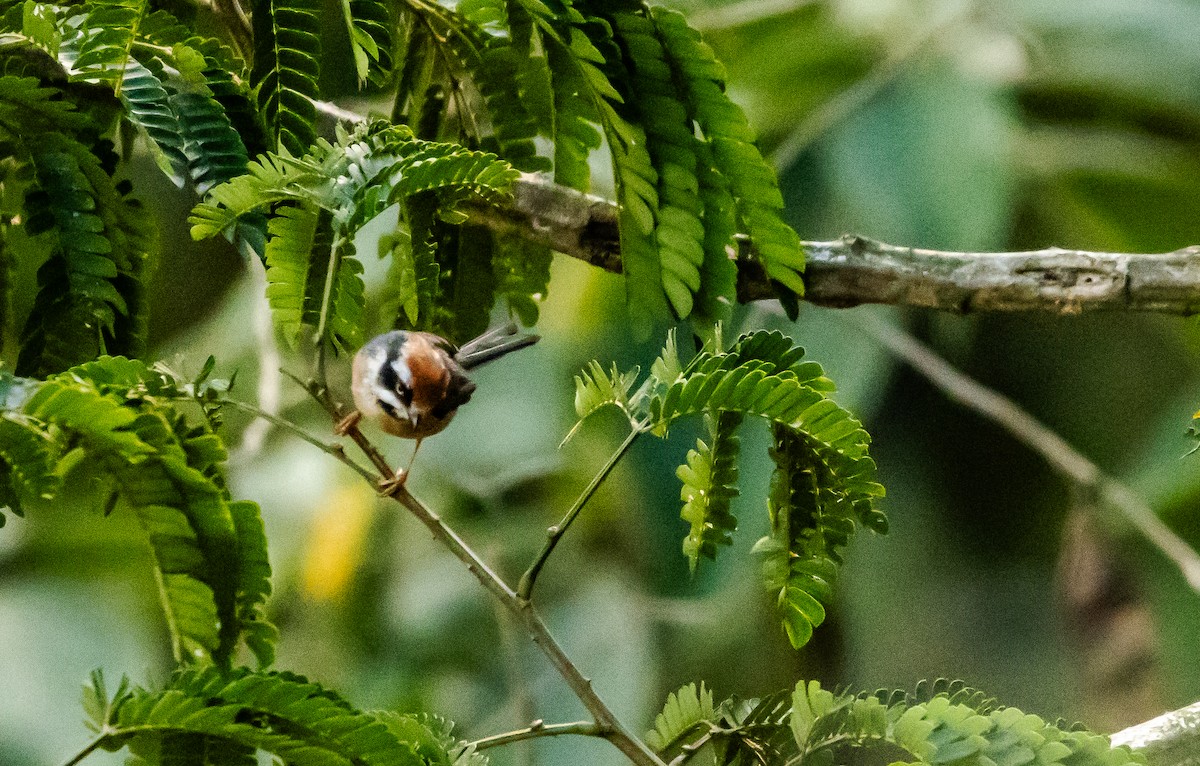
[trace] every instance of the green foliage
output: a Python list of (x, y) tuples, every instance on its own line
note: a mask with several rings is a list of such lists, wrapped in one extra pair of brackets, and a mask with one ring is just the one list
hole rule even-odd
[[(296, 766), (325, 766), (359, 764), (374, 766), (424, 766), (431, 764), (482, 766), (487, 762), (472, 752), (458, 757), (451, 752), (469, 750), (450, 735), (450, 727), (438, 719), (359, 711), (337, 694), (293, 673), (208, 669), (177, 671), (163, 689), (156, 691), (121, 684), (112, 698), (107, 697), (102, 675), (94, 675), (91, 687), (85, 687), (85, 705), (91, 715), (90, 726), (103, 734), (99, 746), (112, 750), (126, 748), (149, 763), (170, 762), (169, 753), (213, 753), (220, 747), (223, 757), (203, 761), (217, 763), (242, 762), (260, 750)], [(228, 760), (231, 753), (239, 760)]]
[(22, 335), (22, 347), (17, 366), (18, 374), (42, 376), (63, 370), (107, 351), (135, 355), (141, 353), (144, 342), (141, 296), (147, 262), (153, 250), (154, 232), (138, 201), (126, 196), (129, 186), (116, 183), (94, 152), (106, 152), (101, 145), (91, 149), (60, 133), (47, 133), (30, 150), (35, 182), (25, 198), (25, 231), (31, 235), (46, 234), (51, 240), (51, 255), (38, 271), (38, 294)]
[[(517, 173), (494, 155), (416, 139), (408, 129), (379, 124), (339, 133), (335, 144), (319, 139), (312, 152), (301, 158), (267, 154), (251, 165), (250, 173), (213, 189), (207, 201), (192, 212), (193, 237), (201, 238), (232, 231), (237, 224), (254, 215), (269, 213), (267, 253), (268, 295), (280, 330), (293, 345), (306, 325), (316, 328), (342, 348), (352, 349), (361, 344), (364, 298), (360, 264), (354, 256), (354, 238), (360, 228), (396, 204), (401, 211), (400, 226), (407, 230), (433, 225), (432, 209), (418, 201), (427, 196), (443, 203), (439, 215), (452, 218), (455, 205), (473, 200), (496, 201), (504, 197)], [(423, 249), (426, 239), (419, 237), (417, 251), (390, 254), (413, 262), (417, 286), (427, 289), (426, 305), (444, 297), (452, 316), (466, 318), (470, 306), (485, 323), (495, 290), (492, 266), (461, 262), (468, 243), (459, 242), (463, 249), (437, 248), (439, 280), (430, 281)], [(412, 248), (413, 236), (393, 238), (395, 246)], [(450, 288), (440, 285), (443, 278), (455, 279)], [(417, 301), (418, 312), (433, 310)]]
[[(258, 0), (252, 4), (254, 51), (251, 78), (272, 151), (301, 155), (308, 151), (315, 137), (313, 125), (317, 113), (313, 102), (318, 96), (321, 27), (318, 18), (319, 6), (312, 0)], [(364, 40), (360, 37), (357, 42), (361, 46)], [(367, 32), (364, 37), (373, 40)]]
[(736, 433), (744, 417), (739, 412), (722, 412), (716, 415), (707, 415), (705, 419), (709, 430), (710, 444), (697, 440), (697, 450), (689, 451), (685, 464), (678, 467), (677, 474), (682, 483), (681, 498), (684, 504), (680, 516), (692, 526), (683, 542), (683, 551), (694, 573), (701, 555), (715, 560), (718, 545), (731, 545), (737, 521), (730, 510), (730, 502), (737, 494), (737, 459), (741, 443)]
[(368, 80), (382, 84), (390, 73), (393, 63), (391, 29), (394, 23), (388, 5), (378, 0), (342, 0), (342, 9), (350, 38), (351, 50), (360, 86)]
[[(118, 181), (118, 158), (107, 135), (119, 136), (121, 118), (144, 134), (162, 169), (178, 183), (189, 177), (199, 192), (245, 171), (247, 149), (215, 94), (232, 103), (239, 93), (225, 67), (233, 61), (218, 43), (194, 35), (165, 12), (152, 12), (139, 0), (100, 0), (78, 6), (64, 7), (29, 2), (0, 19), (5, 35), (0, 54), (42, 74), (41, 78), (0, 77), (0, 130), (7, 155), (23, 167), (18, 192), (24, 196), (23, 228), (51, 251), (38, 270), (38, 292), (22, 333), (17, 373), (44, 377), (105, 354), (141, 355), (145, 339), (144, 285), (153, 272), (155, 227), (125, 181)], [(28, 253), (22, 253), (18, 267), (30, 267)], [(212, 74), (217, 89), (209, 88), (207, 75)]]
[(152, 549), (161, 598), (176, 660), (182, 663), (213, 662), (228, 667), (239, 641), (244, 640), (263, 666), (273, 661), (274, 628), (263, 618), (263, 605), (270, 592), (266, 542), (256, 504), (231, 500), (222, 475), (226, 450), (206, 419), (193, 425), (176, 408), (175, 401), (194, 399), (202, 402), (224, 386), (218, 383), (185, 383), (167, 369), (117, 357), (103, 357), (40, 382), (5, 378), (6, 390), (19, 383), (30, 395), (6, 397), (0, 425), (13, 437), (0, 452), (8, 479), (5, 497), (52, 499), (60, 487), (62, 474), (80, 458), (101, 467), (113, 477), (118, 499), (136, 515)]
[(680, 13), (656, 8), (653, 14), (655, 27), (680, 82), (684, 83), (685, 99), (697, 126), (704, 134), (712, 151), (712, 167), (728, 182), (740, 223), (756, 247), (756, 253), (763, 263), (769, 276), (796, 294), (803, 294), (804, 254), (796, 234), (781, 218), (783, 202), (774, 173), (754, 144), (755, 136), (743, 112), (726, 94), (724, 69), (694, 30), (690, 29)]
[(656, 716), (654, 728), (646, 734), (646, 743), (659, 754), (667, 754), (680, 742), (699, 731), (704, 731), (709, 723), (716, 719), (712, 693), (702, 683), (698, 690), (695, 684), (689, 684), (670, 694), (661, 712)]
[(691, 526), (682, 548), (694, 569), (701, 554), (714, 558), (720, 544), (728, 544), (737, 522), (729, 510), (729, 501), (736, 493), (736, 430), (744, 415), (756, 415), (771, 423), (775, 442), (770, 455), (777, 464), (768, 504), (772, 533), (755, 544), (755, 552), (762, 556), (765, 586), (775, 599), (782, 623), (793, 646), (802, 647), (823, 621), (841, 559), (839, 552), (860, 525), (881, 533), (886, 531), (886, 518), (876, 505), (885, 492), (875, 478), (875, 464), (868, 452), (870, 438), (856, 418), (829, 398), (834, 388), (818, 363), (804, 360), (804, 351), (781, 333), (760, 331), (742, 336), (726, 351), (721, 351), (720, 331), (685, 367), (680, 365), (673, 336), (645, 382), (635, 393), (637, 371), (608, 373), (595, 361), (576, 381), (576, 410), (581, 421), (604, 406), (616, 406), (626, 414), (632, 427), (664, 437), (677, 419), (699, 413), (709, 418), (712, 443), (690, 453), (678, 472), (682, 481), (683, 517)]
[[(31, 1), (4, 14), (2, 56), (45, 58), (38, 67), (57, 67), (67, 88), (13, 79), (0, 92), (19, 113), (0, 125), (15, 145), (39, 146), (40, 164), (26, 148), (22, 159), (36, 168), (32, 205), (43, 204), (41, 183), (53, 183), (77, 209), (61, 208), (58, 249), (43, 269), (40, 298), (26, 324), (20, 373), (46, 375), (106, 353), (139, 355), (145, 326), (140, 287), (147, 277), (148, 232), (134, 202), (88, 169), (99, 163), (111, 177), (115, 169), (98, 138), (119, 134), (121, 121), (140, 131), (164, 172), (209, 198), (195, 212), (198, 236), (221, 233), (267, 261), (278, 325), (292, 346), (310, 329), (320, 330), (320, 342), (347, 349), (358, 345), (364, 297), (353, 241), (362, 224), (402, 200), (390, 254), (405, 285), (401, 302), (384, 313), (396, 325), (435, 330), (462, 341), (483, 329), (497, 296), (528, 325), (534, 322), (548, 283), (549, 248), (463, 226), (463, 203), (498, 202), (518, 171), (549, 170), (562, 182), (586, 190), (590, 153), (606, 146), (613, 162), (629, 306), (643, 331), (669, 315), (721, 318), (734, 300), (735, 270), (730, 256), (737, 232), (749, 234), (771, 276), (798, 292), (802, 253), (779, 218), (773, 177), (762, 162), (740, 112), (724, 94), (723, 73), (681, 18), (637, 2), (545, 4), (537, 0), (463, 2), (452, 9), (433, 3), (401, 4), (406, 36), (393, 116), (413, 129), (370, 127), (319, 142), (313, 128), (319, 95), (320, 11), (307, 0), (256, 3), (252, 9), (254, 45), (248, 74), (235, 53), (182, 18), (139, 0), (98, 0), (80, 5), (59, 6)], [(384, 84), (393, 70), (392, 10), (377, 0), (342, 0), (341, 9), (358, 78)], [(108, 239), (113, 255), (75, 248), (85, 234)], [(61, 158), (49, 151), (72, 155), (87, 183)], [(419, 142), (416, 138), (456, 141), (468, 148)], [(60, 231), (76, 216), (87, 232)], [(123, 236), (131, 253), (116, 252)], [(252, 167), (249, 156), (269, 149)]]
[[(192, 236), (199, 239), (230, 231), (248, 216), (268, 213), (268, 295), (278, 326), (293, 344), (306, 326), (316, 328), (343, 349), (361, 346), (361, 317), (365, 301), (358, 259), (354, 258), (354, 237), (358, 230), (393, 205), (400, 204), (403, 227), (431, 226), (432, 209), (413, 199), (428, 196), (444, 200), (443, 216), (451, 216), (452, 206), (470, 199), (496, 200), (503, 197), (517, 173), (493, 155), (417, 139), (405, 127), (362, 126), (353, 133), (340, 132), (334, 145), (320, 138), (311, 154), (299, 158), (268, 154), (251, 164), (250, 173), (211, 190), (208, 200), (192, 212)], [(495, 288), (490, 262), (479, 269), (465, 262), (460, 269), (439, 263), (439, 275), (455, 277), (457, 290), (439, 289), (438, 294), (459, 295), (451, 316), (467, 316), (467, 304), (475, 306), (486, 323)], [(393, 254), (423, 265), (415, 272), (417, 286), (434, 287), (425, 272), (425, 259), (415, 252)], [(462, 258), (459, 250), (437, 249), (438, 256)], [(395, 239), (397, 245), (412, 247), (412, 236)], [(425, 305), (432, 304), (434, 294), (427, 294)], [(468, 280), (476, 291), (467, 294)], [(424, 220), (412, 221), (426, 211)]]
[(546, 158), (537, 154), (533, 140), (538, 134), (552, 139), (555, 181), (585, 191), (590, 185), (589, 155), (603, 146), (610, 152), (620, 219), (619, 231), (630, 311), (643, 330), (673, 315), (711, 320), (726, 316), (735, 297), (735, 268), (730, 256), (737, 232), (748, 234), (767, 272), (787, 294), (801, 294), (804, 259), (797, 235), (781, 220), (782, 199), (773, 173), (759, 152), (743, 113), (725, 94), (724, 71), (681, 16), (637, 2), (545, 4), (536, 0), (461, 2), (453, 12), (435, 5), (411, 4), (404, 8), (411, 18), (407, 61), (401, 76), (394, 112), (423, 138), (448, 138), (492, 150), (521, 170), (544, 170)]
[(1014, 708), (996, 706), (959, 682), (926, 686), (912, 695), (902, 691), (860, 695), (831, 693), (814, 681), (799, 683), (791, 693), (780, 693), (756, 700), (728, 699), (714, 706), (711, 693), (690, 684), (669, 697), (646, 741), (662, 756), (684, 764), (707, 744), (719, 764), (804, 763), (821, 766), (877, 758), (898, 762), (976, 766), (1052, 764), (1075, 766), (1131, 766), (1145, 762), (1125, 748), (1111, 748), (1107, 738), (1081, 729), (1067, 730)]

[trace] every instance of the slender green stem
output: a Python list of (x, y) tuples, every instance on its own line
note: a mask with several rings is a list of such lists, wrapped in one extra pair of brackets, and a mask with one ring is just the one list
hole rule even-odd
[(539, 720), (524, 728), (487, 737), (469, 743), (467, 747), (473, 746), (476, 750), (480, 750), (521, 741), (544, 737), (549, 737), (565, 735), (578, 735), (598, 737), (606, 737), (608, 733), (596, 723), (585, 721), (555, 724), (545, 724)]
[(530, 600), (538, 575), (561, 538), (586, 504), (640, 435), (645, 432), (646, 423), (635, 423), (632, 430), (602, 468), (594, 477), (559, 523), (548, 528), (546, 543), (521, 578), (517, 590), (517, 595), (524, 600)]
[(108, 736), (107, 733), (99, 736), (94, 739), (78, 753), (62, 766), (76, 766), (95, 751), (104, 743)]
[(326, 356), (329, 331), (329, 316), (332, 309), (333, 292), (341, 262), (340, 237), (335, 236), (330, 248), (327, 270), (324, 283), (317, 330), (314, 339), (316, 346), (316, 357), (315, 362), (316, 376), (322, 391), (328, 396), (328, 383), (326, 371)]
[(680, 766), (689, 760), (699, 752), (710, 740), (715, 732), (709, 731), (695, 741), (684, 745), (681, 750), (680, 754), (670, 761), (668, 766)]

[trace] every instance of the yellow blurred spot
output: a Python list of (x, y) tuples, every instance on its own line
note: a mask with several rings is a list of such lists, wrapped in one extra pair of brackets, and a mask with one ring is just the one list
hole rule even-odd
[(310, 528), (303, 561), (302, 580), (303, 591), (310, 599), (318, 601), (335, 601), (344, 596), (363, 556), (365, 537), (377, 496), (369, 487), (348, 484), (333, 490), (322, 504), (323, 508), (313, 520)]

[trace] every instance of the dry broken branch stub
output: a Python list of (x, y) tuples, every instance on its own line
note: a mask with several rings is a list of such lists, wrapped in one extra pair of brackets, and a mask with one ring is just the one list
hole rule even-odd
[[(848, 236), (836, 240), (803, 242), (808, 258), (805, 301), (832, 308), (882, 303), (967, 313), (982, 312), (1044, 312), (1066, 315), (1098, 310), (1142, 311), (1184, 315), (1200, 312), (1200, 245), (1162, 254), (1101, 253), (1058, 248), (1012, 253), (963, 253), (895, 246), (862, 237)], [(468, 209), (473, 220), (497, 230), (514, 233), (613, 273), (622, 272), (616, 208), (612, 202), (550, 183), (530, 174), (516, 182), (512, 203), (500, 209), (479, 205)], [(775, 297), (777, 292), (755, 260), (749, 243), (743, 240), (736, 258), (739, 267), (738, 298), (741, 303)]]

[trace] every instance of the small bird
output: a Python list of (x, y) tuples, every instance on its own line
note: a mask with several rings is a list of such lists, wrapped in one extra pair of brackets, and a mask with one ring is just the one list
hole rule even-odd
[(458, 348), (444, 338), (428, 332), (392, 331), (373, 338), (357, 352), (352, 364), (352, 394), (357, 409), (339, 423), (335, 431), (343, 436), (364, 417), (372, 419), (388, 434), (417, 440), (408, 465), (380, 483), (380, 493), (391, 494), (403, 486), (423, 439), (441, 431), (449, 424), (460, 406), (468, 402), (476, 388), (465, 372), (515, 350), (531, 345), (540, 339), (538, 335), (518, 334), (516, 325), (511, 323), (491, 330)]

